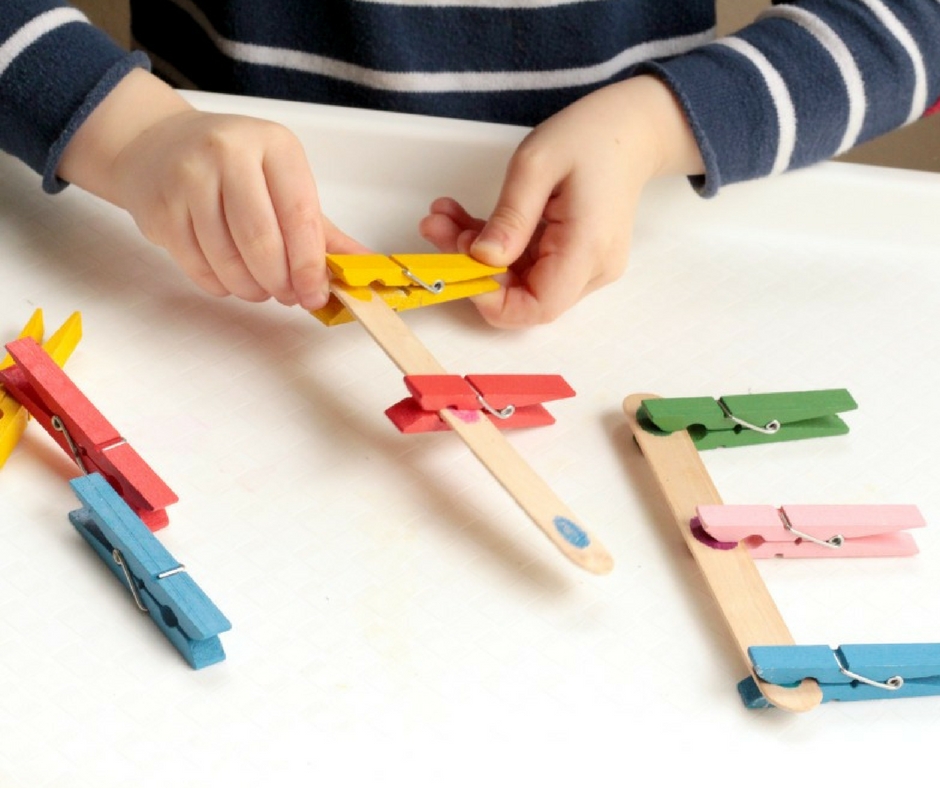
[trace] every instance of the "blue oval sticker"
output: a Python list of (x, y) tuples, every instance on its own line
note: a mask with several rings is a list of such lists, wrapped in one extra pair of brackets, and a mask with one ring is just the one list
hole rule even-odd
[(557, 531), (567, 542), (580, 549), (586, 548), (590, 543), (590, 539), (585, 531), (581, 529), (578, 525), (569, 519), (561, 516), (556, 516), (553, 521)]

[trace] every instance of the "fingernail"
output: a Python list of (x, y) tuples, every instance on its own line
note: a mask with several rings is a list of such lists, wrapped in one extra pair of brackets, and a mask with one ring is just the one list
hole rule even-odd
[(502, 240), (485, 231), (471, 244), (470, 251), (473, 256), (485, 262), (492, 261), (499, 261), (505, 255), (506, 247)]
[(319, 309), (326, 305), (329, 298), (329, 290), (325, 291), (321, 291), (312, 296), (307, 296), (301, 299), (301, 305), (305, 310), (312, 311)]

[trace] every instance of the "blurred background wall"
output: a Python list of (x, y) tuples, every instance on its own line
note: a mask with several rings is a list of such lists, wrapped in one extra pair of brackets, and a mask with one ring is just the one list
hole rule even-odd
[[(841, 158), (845, 160), (880, 165), (940, 172), (940, 113), (858, 147)], [(74, 4), (83, 10), (94, 22), (108, 31), (117, 41), (125, 46), (129, 44), (129, 15), (126, 0), (73, 0)], [(717, 0), (720, 33), (732, 31), (748, 23), (763, 9), (770, 5), (769, 0)]]

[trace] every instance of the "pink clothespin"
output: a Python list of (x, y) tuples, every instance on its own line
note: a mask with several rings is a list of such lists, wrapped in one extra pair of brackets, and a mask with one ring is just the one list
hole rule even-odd
[(866, 557), (905, 556), (916, 554), (918, 550), (913, 538), (906, 530), (925, 526), (925, 521), (917, 507), (912, 505), (788, 505), (780, 508), (764, 505), (703, 505), (696, 508), (697, 517), (692, 521), (692, 530), (699, 540), (717, 549), (730, 549), (743, 542), (753, 558), (780, 557)]
[(86, 475), (98, 471), (120, 495), (152, 531), (169, 523), (165, 508), (178, 500), (177, 496), (122, 437), (38, 343), (30, 337), (24, 337), (5, 346), (16, 364), (0, 371), (0, 381), (11, 394), (70, 456)]
[(412, 396), (402, 400), (386, 410), (386, 414), (402, 433), (412, 433), (448, 430), (447, 426), (438, 415), (439, 411), (447, 409), (456, 410), (468, 422), (488, 417), (501, 429), (508, 429), (541, 426), (555, 423), (554, 418), (540, 403), (574, 396), (574, 390), (559, 375), (469, 375), (465, 377), (444, 374), (440, 375), (405, 375), (405, 383)]

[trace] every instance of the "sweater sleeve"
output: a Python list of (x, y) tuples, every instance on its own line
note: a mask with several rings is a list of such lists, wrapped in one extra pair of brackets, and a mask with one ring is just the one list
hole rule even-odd
[(782, 172), (830, 158), (860, 143), (911, 122), (926, 114), (940, 97), (940, 3), (935, 0), (803, 0), (799, 2), (777, 2), (753, 23), (735, 34), (678, 57), (645, 65), (644, 70), (658, 75), (671, 87), (687, 114), (705, 161), (706, 174), (692, 183), (705, 197), (715, 194), (722, 185)]
[(126, 74), (135, 67), (148, 67), (148, 61), (142, 54), (125, 52), (105, 34), (91, 25), (77, 9), (53, 0), (0, 0), (0, 149), (22, 160), (43, 177), (43, 188), (49, 192), (58, 192), (67, 184), (55, 175), (59, 160), (73, 134), (101, 101)]

